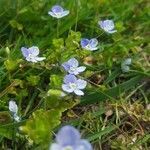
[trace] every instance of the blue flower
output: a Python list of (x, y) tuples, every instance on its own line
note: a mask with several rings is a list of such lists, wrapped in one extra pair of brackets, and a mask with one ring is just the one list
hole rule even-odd
[(109, 33), (114, 33), (118, 31), (114, 29), (115, 27), (114, 22), (111, 20), (106, 20), (102, 21), (99, 21), (98, 23), (103, 30)]
[(56, 5), (52, 7), (51, 11), (50, 11), (47, 13), (53, 17), (57, 18), (58, 19), (63, 17), (69, 14), (69, 10), (64, 10), (61, 6), (57, 5)]
[(9, 109), (10, 111), (13, 115), (14, 120), (18, 122), (20, 121), (20, 117), (18, 115), (18, 107), (15, 101), (11, 100), (10, 102), (9, 100)]
[(91, 40), (83, 38), (82, 40), (81, 38), (81, 47), (87, 50), (93, 51), (98, 49), (97, 44), (98, 46), (98, 40), (95, 38), (89, 39)]
[(130, 68), (129, 66), (130, 66), (132, 62), (131, 58), (128, 58), (124, 60), (121, 64), (121, 68), (123, 72), (129, 72)]
[(82, 90), (83, 89), (86, 87), (87, 83), (86, 81), (79, 79), (77, 79), (74, 75), (68, 74), (70, 75), (66, 75), (64, 78), (64, 84), (62, 84), (62, 89), (67, 92), (69, 93), (73, 93), (73, 92), (77, 95), (82, 96), (80, 95), (84, 95), (84, 94)]
[(56, 143), (54, 143), (51, 145), (49, 150), (93, 150), (92, 146), (91, 145), (87, 140), (83, 139), (82, 140), (80, 134), (78, 130), (71, 126), (67, 125), (68, 126), (65, 126), (61, 128), (56, 136)]
[(29, 48), (22, 47), (21, 50), (23, 55), (27, 61), (32, 62), (36, 62), (41, 61), (47, 58), (43, 57), (38, 57), (39, 53), (39, 51), (38, 47), (34, 46), (33, 46)]
[(62, 67), (70, 74), (78, 75), (79, 73), (83, 72), (86, 68), (87, 67), (83, 66), (78, 67), (79, 65), (78, 61), (74, 58), (69, 59), (67, 62), (66, 62), (62, 64)]

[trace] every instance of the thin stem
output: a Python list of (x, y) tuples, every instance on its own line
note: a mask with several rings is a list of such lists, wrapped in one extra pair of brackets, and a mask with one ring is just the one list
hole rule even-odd
[(76, 18), (75, 29), (75, 33), (77, 29), (78, 17), (78, 11), (79, 13), (78, 6), (78, 0), (75, 0), (76, 10)]
[(98, 38), (105, 33), (103, 32), (96, 37), (97, 38)]
[(57, 18), (57, 39), (59, 36), (59, 20)]

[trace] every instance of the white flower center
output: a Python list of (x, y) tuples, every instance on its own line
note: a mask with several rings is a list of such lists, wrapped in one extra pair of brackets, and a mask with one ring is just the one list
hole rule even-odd
[(88, 45), (86, 45), (86, 49), (91, 49), (91, 47), (88, 43)]
[(76, 67), (70, 67), (70, 71), (73, 71), (73, 73), (76, 69)]
[(58, 17), (60, 17), (62, 14), (62, 12), (56, 12), (58, 13), (53, 13)]
[(74, 90), (77, 89), (77, 85), (74, 83), (69, 83), (70, 88)]
[(33, 58), (34, 56), (31, 54), (28, 55), (29, 58)]
[(72, 150), (74, 149), (70, 146), (67, 146), (62, 149), (64, 150)]

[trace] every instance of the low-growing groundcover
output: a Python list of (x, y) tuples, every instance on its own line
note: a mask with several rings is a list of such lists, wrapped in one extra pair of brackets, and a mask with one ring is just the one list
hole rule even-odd
[(150, 15), (149, 11), (150, 3), (148, 0), (94, 0), (29, 0), (0, 0), (0, 104), (0, 150), (6, 150), (10, 149), (17, 150), (73, 150), (108, 150), (112, 149), (117, 150), (150, 150), (150, 88), (149, 90), (150, 78), (149, 37)]

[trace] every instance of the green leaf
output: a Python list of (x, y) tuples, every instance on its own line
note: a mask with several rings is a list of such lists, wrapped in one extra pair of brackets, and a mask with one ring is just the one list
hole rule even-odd
[(7, 137), (5, 138), (12, 139), (13, 135), (13, 126), (0, 126), (0, 136)]
[(11, 20), (10, 22), (9, 20), (10, 25), (14, 28), (18, 28), (16, 29), (21, 30), (23, 29), (23, 25), (19, 23), (15, 20)]
[(58, 90), (52, 89), (48, 91), (48, 95), (50, 96), (46, 97), (46, 105), (47, 109), (57, 109), (62, 112), (63, 112), (73, 107), (79, 103), (79, 102), (78, 100), (74, 101), (69, 99), (70, 100), (62, 100), (62, 96), (63, 92), (60, 90)]
[(36, 86), (39, 82), (40, 81), (40, 77), (39, 76), (35, 76), (31, 75), (27, 77), (27, 79), (28, 83), (32, 86)]
[(21, 127), (21, 131), (22, 131), (28, 135), (30, 139), (34, 141), (37, 144), (42, 144), (46, 146), (44, 147), (48, 147), (48, 146), (50, 142), (51, 136), (52, 138), (52, 133), (53, 129), (57, 127), (60, 123), (61, 115), (61, 111), (52, 109), (47, 111), (46, 111), (42, 109), (38, 110), (33, 113), (31, 118), (26, 122), (25, 126), (23, 126)]
[(79, 46), (78, 42), (79, 42), (81, 38), (81, 34), (82, 33), (78, 32), (71, 31), (68, 37), (65, 42), (66, 44), (67, 49), (73, 50), (78, 48)]
[(16, 70), (18, 66), (18, 62), (15, 60), (8, 60), (10, 59), (7, 60), (4, 62), (5, 66), (8, 71), (12, 71)]
[(62, 83), (62, 77), (61, 79), (60, 75), (57, 75), (53, 74), (52, 76), (51, 74), (50, 81), (50, 87), (55, 88), (60, 88)]

